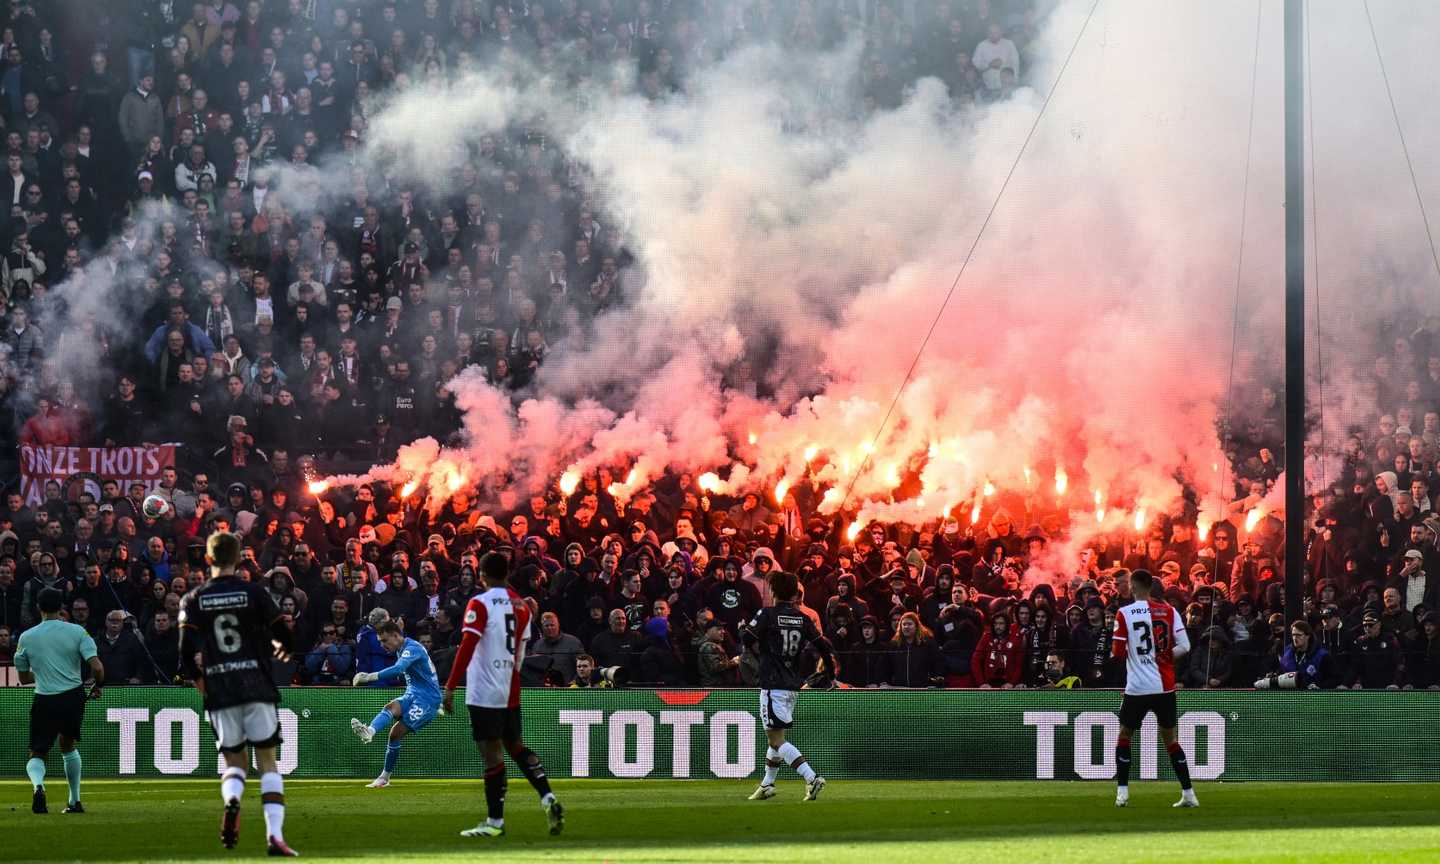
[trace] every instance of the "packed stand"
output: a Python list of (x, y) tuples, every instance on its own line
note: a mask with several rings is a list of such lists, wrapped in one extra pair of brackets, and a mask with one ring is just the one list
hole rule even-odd
[[(523, 395), (554, 343), (626, 300), (627, 240), (591, 199), (587, 176), (531, 128), (480, 138), (445, 196), (363, 175), (338, 205), (300, 204), (284, 185), (359, 159), (378, 99), (488, 66), (531, 64), (579, 87), (632, 62), (639, 74), (613, 79), (657, 101), (685, 92), (688, 70), (763, 38), (823, 49), (862, 39), (866, 108), (894, 108), (919, 76), (939, 76), (958, 104), (1003, 100), (1029, 70), (1036, 25), (1030, 3), (861, 4), (558, 1), (549, 3), (330, 2), (74, 3), (0, 9), (9, 220), (0, 239), (5, 315), (0, 458), (12, 459), (16, 445), (179, 443), (179, 464), (159, 484), (172, 509), (158, 521), (141, 512), (145, 488), (102, 484), (98, 495), (45, 486), (40, 503), (9, 494), (0, 529), (0, 659), (36, 615), (39, 588), (61, 587), (69, 617), (93, 630), (112, 681), (167, 684), (175, 680), (178, 597), (205, 576), (200, 553), (207, 532), (233, 529), (247, 539), (247, 574), (267, 584), (307, 650), (275, 671), (282, 683), (339, 684), (388, 664), (373, 628), (385, 617), (402, 618), (444, 669), (457, 641), (457, 614), (473, 591), (475, 553), (504, 546), (516, 557), (518, 590), (541, 612), (525, 673), (532, 685), (753, 684), (756, 662), (739, 647), (738, 629), (766, 599), (765, 573), (782, 566), (801, 575), (806, 607), (841, 652), (841, 684), (856, 687), (1116, 686), (1123, 672), (1109, 656), (1110, 616), (1126, 595), (1126, 567), (1160, 573), (1197, 642), (1182, 674), (1185, 687), (1235, 687), (1297, 669), (1315, 686), (1428, 687), (1440, 681), (1434, 618), (1435, 535), (1431, 504), (1440, 368), (1429, 337), (1400, 340), (1374, 369), (1381, 402), (1396, 412), (1350, 443), (1338, 488), (1318, 500), (1307, 579), (1307, 642), (1279, 622), (1280, 522), (1270, 518), (1247, 535), (1237, 527), (1273, 478), (1274, 393), (1261, 406), (1265, 419), (1233, 435), (1240, 478), (1235, 515), (1198, 538), (1193, 514), (1161, 522), (1160, 537), (1097, 543), (1057, 575), (1047, 552), (1066, 527), (1034, 502), (1011, 500), (979, 525), (870, 526), (850, 543), (840, 521), (815, 517), (816, 490), (801, 482), (782, 502), (705, 496), (689, 476), (671, 477), (624, 504), (608, 496), (609, 475), (589, 476), (575, 494), (480, 508), (458, 496), (436, 515), (381, 484), (311, 496), (303, 483), (315, 469), (389, 461), (409, 439), (455, 436), (461, 419), (445, 383), (461, 367), (481, 365), (494, 383)], [(109, 305), (83, 302), (105, 284)]]

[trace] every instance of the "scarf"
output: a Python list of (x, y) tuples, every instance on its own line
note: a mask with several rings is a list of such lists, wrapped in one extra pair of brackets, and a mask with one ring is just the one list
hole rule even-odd
[(206, 334), (214, 345), (222, 345), (226, 337), (235, 331), (234, 324), (228, 306), (222, 305), (218, 311), (212, 306), (207, 306), (206, 313), (206, 323), (205, 328)]

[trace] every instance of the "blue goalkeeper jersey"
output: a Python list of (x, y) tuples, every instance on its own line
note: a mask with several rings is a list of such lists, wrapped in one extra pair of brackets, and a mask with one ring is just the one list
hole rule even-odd
[(406, 638), (397, 656), (395, 664), (376, 673), (379, 681), (384, 682), (403, 676), (406, 683), (406, 692), (402, 698), (412, 697), (418, 701), (438, 705), (442, 700), (442, 693), (435, 668), (424, 647), (414, 639)]

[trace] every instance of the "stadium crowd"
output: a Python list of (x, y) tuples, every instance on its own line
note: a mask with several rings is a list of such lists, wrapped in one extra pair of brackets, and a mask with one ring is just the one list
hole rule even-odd
[[(754, 685), (756, 660), (741, 649), (737, 629), (765, 602), (766, 574), (780, 567), (800, 574), (806, 608), (839, 650), (842, 684), (855, 687), (1102, 687), (1123, 685), (1123, 666), (1111, 659), (1109, 629), (1134, 567), (1158, 574), (1196, 644), (1180, 670), (1184, 687), (1243, 687), (1272, 672), (1301, 671), (1306, 687), (1440, 687), (1439, 572), (1436, 456), (1440, 449), (1440, 333), (1398, 334), (1372, 370), (1378, 404), (1391, 411), (1348, 441), (1331, 485), (1313, 503), (1304, 621), (1285, 626), (1277, 518), (1240, 528), (1275, 480), (1279, 400), (1267, 389), (1234, 434), (1235, 510), (1201, 537), (1193, 511), (1157, 520), (1145, 537), (1108, 537), (1057, 569), (1051, 548), (1066, 526), (1041, 503), (1010, 496), (980, 524), (871, 525), (850, 541), (841, 520), (816, 517), (817, 490), (802, 481), (779, 503), (757, 491), (733, 498), (703, 495), (690, 475), (668, 476), (624, 504), (608, 495), (609, 472), (586, 476), (578, 489), (491, 509), (457, 495), (436, 515), (381, 483), (310, 496), (304, 484), (315, 468), (388, 461), (415, 436), (454, 437), (461, 420), (445, 381), (466, 365), (483, 365), (492, 382), (522, 394), (557, 338), (626, 300), (627, 239), (591, 201), (585, 173), (530, 128), (477, 138), (473, 158), (443, 197), (363, 175), (342, 203), (304, 208), (278, 184), (346, 161), (364, 144), (376, 99), (487, 64), (532, 64), (579, 86), (631, 63), (639, 74), (614, 79), (656, 101), (686, 90), (686, 70), (764, 37), (819, 47), (864, 38), (867, 106), (895, 106), (917, 76), (940, 76), (958, 102), (1002, 100), (1021, 78), (1036, 28), (1031, 4), (636, 0), (203, 2), (73, 0), (0, 9), (1, 91), (11, 217), (0, 232), (5, 351), (0, 372), (0, 453), (13, 460), (17, 445), (180, 444), (156, 491), (172, 505), (158, 521), (143, 512), (144, 485), (100, 484), (99, 494), (48, 483), (38, 504), (19, 493), (12, 463), (0, 519), (0, 661), (37, 616), (39, 588), (64, 590), (67, 617), (91, 629), (112, 682), (171, 683), (178, 666), (178, 598), (204, 576), (203, 537), (219, 529), (243, 535), (249, 578), (266, 583), (306, 652), (274, 668), (281, 683), (340, 684), (389, 664), (373, 629), (386, 617), (401, 618), (445, 670), (458, 642), (457, 614), (473, 591), (477, 552), (509, 549), (519, 591), (541, 616), (524, 672), (534, 686)], [(112, 286), (113, 310), (80, 302), (99, 279)]]

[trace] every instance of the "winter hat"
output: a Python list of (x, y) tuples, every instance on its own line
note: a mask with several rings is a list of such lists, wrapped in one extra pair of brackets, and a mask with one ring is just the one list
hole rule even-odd
[(668, 619), (656, 616), (650, 619), (642, 625), (641, 630), (645, 635), (653, 638), (662, 645), (669, 646), (670, 627)]

